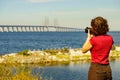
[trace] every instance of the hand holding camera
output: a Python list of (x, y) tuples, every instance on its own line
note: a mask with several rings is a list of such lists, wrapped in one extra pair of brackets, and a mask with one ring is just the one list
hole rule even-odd
[(94, 37), (93, 36), (92, 28), (88, 27), (85, 28), (85, 33), (89, 34), (88, 35), (88, 38)]
[(85, 28), (85, 33), (88, 33), (89, 30), (91, 35), (92, 33), (92, 28), (88, 27)]

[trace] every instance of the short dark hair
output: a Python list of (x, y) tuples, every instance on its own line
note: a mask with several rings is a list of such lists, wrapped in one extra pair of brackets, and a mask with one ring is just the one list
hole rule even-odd
[(107, 20), (102, 17), (97, 17), (91, 20), (92, 31), (94, 35), (99, 36), (97, 35), (102, 35), (106, 34), (109, 30), (109, 26), (107, 22)]

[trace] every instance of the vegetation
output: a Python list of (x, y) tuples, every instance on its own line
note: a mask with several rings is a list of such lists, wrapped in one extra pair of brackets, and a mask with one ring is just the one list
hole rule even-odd
[(13, 56), (8, 56), (4, 61), (4, 63), (8, 63), (7, 64), (11, 63), (15, 63), (15, 60)]
[(51, 49), (49, 50), (42, 50), (45, 52), (51, 55), (55, 55), (60, 51), (55, 49)]
[(115, 50), (117, 48), (113, 45), (111, 50)]
[[(49, 63), (53, 64), (53, 62), (59, 62), (59, 63), (63, 62), (78, 61), (85, 61), (83, 62), (88, 61), (92, 60), (91, 59), (91, 57), (89, 53), (87, 54), (82, 54), (81, 50), (79, 49), (71, 49), (71, 50), (67, 48), (62, 48), (64, 49), (60, 49), (56, 50), (58, 49), (54, 49), (39, 51), (32, 51), (24, 50), (20, 52), (17, 53), (17, 56), (16, 54), (8, 55), (4, 55), (0, 57), (0, 63), (6, 63), (4, 64), (10, 63), (10, 64), (14, 63), (31, 64), (39, 64), (37, 63), (44, 64)], [(116, 46), (113, 46), (111, 51), (110, 54), (110, 60), (114, 60), (120, 58), (120, 51), (118, 51), (116, 50)]]
[[(0, 74), (0, 80), (38, 80), (38, 76), (35, 76), (31, 74), (32, 69), (31, 71), (31, 69), (27, 70), (25, 66), (24, 66), (20, 68), (19, 68), (18, 64), (17, 66), (15, 65), (16, 66), (11, 65), (13, 66), (7, 65), (2, 64), (2, 66), (0, 63), (0, 71), (1, 69)], [(43, 78), (39, 79), (42, 80), (42, 79)]]
[(50, 54), (51, 55), (55, 55), (60, 52), (60, 53), (64, 54), (65, 53), (69, 53), (69, 49), (68, 48), (64, 48), (62, 49), (58, 49), (60, 50), (54, 49), (42, 50), (45, 52)]
[(69, 53), (69, 49), (67, 48), (62, 48), (64, 49), (60, 49), (60, 52), (64, 54), (65, 53)]
[(24, 50), (20, 52), (17, 53), (20, 55), (22, 55), (27, 56), (31, 54), (28, 54), (28, 52), (30, 50)]
[(56, 57), (58, 59), (70, 60), (70, 55), (68, 54), (62, 55), (64, 54), (57, 54)]
[(112, 60), (115, 60), (120, 58), (120, 51), (112, 50), (110, 53), (110, 58), (108, 59)]

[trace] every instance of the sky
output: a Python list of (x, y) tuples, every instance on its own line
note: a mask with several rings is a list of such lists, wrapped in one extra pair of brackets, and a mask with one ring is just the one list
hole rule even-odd
[(58, 26), (67, 27), (80, 28), (84, 29), (85, 27), (90, 26), (91, 19), (95, 18), (96, 17), (101, 16), (107, 19), (109, 26), (111, 31), (120, 31), (120, 0), (0, 0), (0, 25), (43, 25)]

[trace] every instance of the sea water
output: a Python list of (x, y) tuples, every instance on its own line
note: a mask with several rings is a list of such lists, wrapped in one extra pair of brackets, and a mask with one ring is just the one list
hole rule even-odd
[[(81, 47), (84, 42), (86, 38), (86, 32), (85, 34), (82, 30), (81, 32), (1, 32), (0, 35), (0, 54), (14, 53), (17, 52), (27, 49), (34, 50), (40, 50), (45, 49), (56, 48), (54, 49), (61, 48), (65, 48), (63, 47), (72, 48), (81, 48)], [(120, 32), (116, 31), (117, 32), (112, 32), (108, 33), (108, 34), (112, 35), (114, 39), (114, 43), (115, 45), (120, 44)]]

